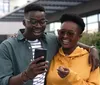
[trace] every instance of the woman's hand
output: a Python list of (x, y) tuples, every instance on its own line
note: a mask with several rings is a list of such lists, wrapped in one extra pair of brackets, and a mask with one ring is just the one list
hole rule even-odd
[(61, 66), (56, 70), (58, 71), (58, 75), (62, 78), (66, 77), (69, 73), (69, 69), (67, 68), (65, 68)]

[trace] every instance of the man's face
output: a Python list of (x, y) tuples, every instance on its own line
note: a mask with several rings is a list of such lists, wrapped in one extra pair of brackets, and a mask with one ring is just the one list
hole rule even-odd
[(24, 22), (24, 26), (26, 27), (25, 32), (26, 30), (26, 33), (30, 35), (30, 37), (38, 38), (41, 37), (44, 32), (44, 31), (46, 27), (46, 22), (45, 13), (40, 11), (32, 11), (28, 13), (25, 17)]
[(69, 49), (75, 47), (77, 43), (81, 36), (80, 31), (80, 29), (79, 29), (77, 24), (73, 22), (69, 21), (65, 21), (67, 22), (62, 23), (61, 28), (61, 30), (58, 30), (58, 35), (60, 42), (62, 46), (62, 47), (66, 49), (66, 48)]

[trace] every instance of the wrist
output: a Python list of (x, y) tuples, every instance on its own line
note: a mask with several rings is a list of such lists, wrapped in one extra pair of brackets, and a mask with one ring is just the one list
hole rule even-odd
[(21, 80), (24, 82), (26, 82), (31, 79), (29, 78), (26, 71), (24, 71), (23, 73), (22, 71), (20, 78), (21, 76)]
[(89, 51), (90, 53), (92, 49), (96, 47), (94, 46), (90, 46)]

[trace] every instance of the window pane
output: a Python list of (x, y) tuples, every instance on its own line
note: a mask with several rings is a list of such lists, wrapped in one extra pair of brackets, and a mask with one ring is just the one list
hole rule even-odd
[(8, 12), (9, 8), (8, 10), (8, 3), (5, 3), (4, 6), (4, 12)]
[(0, 0), (0, 13), (7, 13), (9, 10), (9, 4), (10, 0)]
[(3, 0), (0, 0), (0, 3), (3, 3)]
[(51, 23), (50, 26), (50, 31), (54, 31), (56, 35), (58, 34), (57, 31), (59, 28), (60, 30), (61, 24), (60, 22), (54, 22), (56, 23)]
[(89, 23), (97, 22), (98, 18), (97, 20), (97, 15), (98, 14), (87, 17), (88, 24)]
[(53, 23), (51, 23), (50, 26), (50, 31), (54, 31), (58, 29), (60, 29), (61, 23), (57, 22)]
[(98, 23), (91, 23), (93, 24), (88, 24), (88, 33), (91, 33), (98, 32)]
[(85, 17), (83, 18), (82, 18), (85, 24), (86, 24), (86, 17)]
[(50, 26), (50, 31), (54, 31), (54, 23), (51, 23)]
[(87, 32), (87, 25), (85, 25), (84, 33), (85, 32)]
[(100, 20), (100, 13), (99, 15), (99, 22)]

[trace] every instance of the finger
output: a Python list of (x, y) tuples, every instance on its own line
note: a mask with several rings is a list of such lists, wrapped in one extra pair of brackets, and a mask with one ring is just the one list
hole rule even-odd
[(63, 76), (62, 74), (58, 72), (58, 75), (62, 78), (64, 78), (64, 74)]
[[(43, 69), (41, 70), (49, 68), (48, 67), (48, 66), (47, 62), (41, 62), (43, 63), (35, 64), (37, 63), (33, 64), (30, 64), (29, 69), (33, 71), (33, 70), (36, 71), (40, 70)], [(45, 66), (45, 67), (44, 68), (44, 66)], [(37, 70), (37, 69), (38, 69), (39, 70)]]
[(41, 74), (47, 72), (46, 70), (40, 70), (42, 71), (37, 71), (37, 74)]
[(91, 57), (89, 53), (89, 57), (88, 60), (89, 64), (93, 65), (92, 64), (92, 55)]
[(67, 69), (62, 70), (58, 69), (58, 72), (63, 73), (61, 74), (67, 75), (69, 72), (69, 70)]
[(48, 68), (48, 65), (44, 65), (46, 66), (42, 66), (35, 69), (39, 71), (44, 70)]
[(99, 61), (100, 60), (97, 59), (93, 60), (94, 65), (92, 70), (90, 71), (94, 71), (98, 66), (99, 68)]
[(63, 67), (64, 71), (69, 71), (69, 69), (68, 68), (64, 68)]
[(63, 75), (67, 73), (63, 70), (57, 69), (59, 73)]
[(92, 58), (92, 67), (91, 71), (94, 71), (98, 66), (99, 68), (99, 60), (94, 58)]
[(95, 70), (98, 66), (99, 68), (100, 63), (99, 59), (96, 59), (96, 63)]
[(59, 70), (57, 70), (59, 76), (62, 78), (66, 77), (66, 74), (63, 73)]
[(37, 67), (38, 67), (46, 65), (48, 65), (49, 62), (47, 61), (39, 63), (38, 62)]
[(44, 58), (44, 56), (42, 56), (38, 58), (33, 60), (31, 63), (32, 64), (36, 63)]
[(95, 59), (91, 58), (91, 63), (92, 67), (91, 70), (92, 72), (95, 66), (94, 60)]
[(91, 71), (94, 71), (98, 66), (98, 61), (97, 60), (99, 59), (95, 59), (93, 56), (89, 56), (89, 57), (90, 62), (88, 63), (92, 65)]
[(92, 59), (93, 63), (92, 62), (93, 66), (92, 64), (93, 68), (92, 70), (94, 71), (96, 67), (96, 60), (94, 59)]

